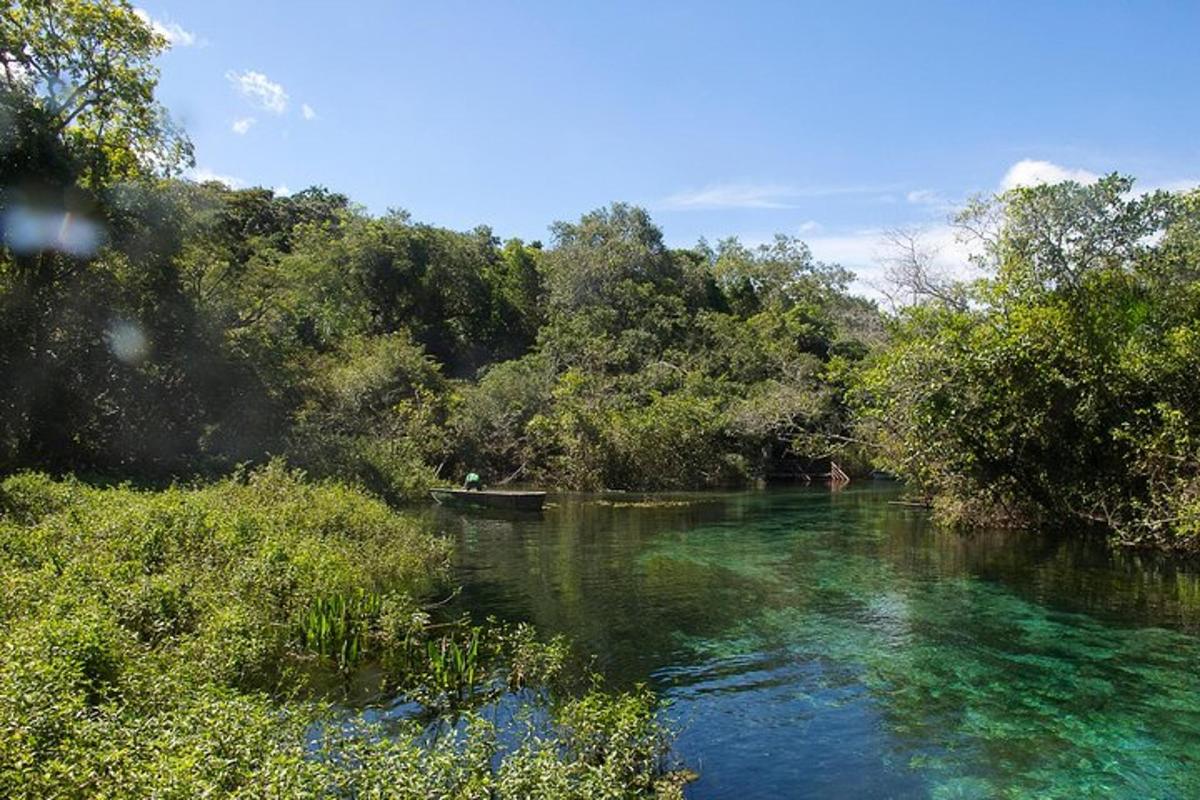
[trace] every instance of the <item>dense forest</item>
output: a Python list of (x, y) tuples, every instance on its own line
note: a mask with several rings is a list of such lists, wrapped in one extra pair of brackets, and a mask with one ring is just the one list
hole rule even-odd
[[(133, 124), (98, 91), (69, 126), (54, 119), (72, 113), (17, 83), (5, 97), (10, 145), (0, 166), (10, 230), (0, 293), (4, 307), (0, 369), (16, 381), (0, 412), (0, 470), (31, 467), (162, 480), (224, 471), (277, 454), (314, 475), (351, 477), (392, 500), (417, 500), (434, 479), (448, 480), (473, 467), (491, 482), (518, 480), (578, 489), (694, 488), (742, 482), (802, 466), (795, 458), (828, 456), (823, 436), (849, 433), (844, 381), (882, 335), (882, 319), (871, 303), (847, 294), (848, 273), (814, 261), (804, 243), (781, 235), (772, 245), (749, 248), (734, 239), (673, 251), (643, 209), (618, 204), (551, 226), (549, 244), (499, 239), (487, 226), (461, 233), (417, 222), (401, 211), (373, 217), (344, 196), (318, 187), (286, 196), (164, 176), (185, 163), (186, 146), (165, 129), (152, 131), (156, 159), (136, 158), (130, 141), (95, 143), (85, 133), (93, 115), (108, 137)], [(21, 239), (21, 226), (47, 225), (59, 239)]]

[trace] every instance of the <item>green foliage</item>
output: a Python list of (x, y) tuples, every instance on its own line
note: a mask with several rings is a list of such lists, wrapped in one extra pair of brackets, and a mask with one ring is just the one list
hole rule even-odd
[(618, 484), (637, 486), (653, 481), (650, 485), (666, 488), (690, 488), (697, 485), (720, 485), (740, 477), (728, 460), (721, 396), (700, 396), (695, 390), (683, 390), (669, 394), (652, 392), (648, 404), (611, 416), (609, 425), (617, 459), (631, 471), (632, 475)]
[(566, 704), (555, 713), (554, 723), (558, 736), (551, 740), (529, 736), (504, 764), (500, 773), (501, 793), (506, 796), (584, 798), (603, 796), (617, 786), (632, 795), (651, 795), (663, 798), (682, 798), (682, 775), (668, 773), (663, 759), (665, 751), (662, 728), (654, 722), (652, 696), (644, 687), (612, 698), (595, 690)]
[(58, 512), (71, 503), (81, 486), (74, 480), (56, 481), (44, 473), (21, 473), (5, 479), (0, 485), (0, 516), (24, 524), (31, 524), (52, 513)]
[(560, 312), (591, 311), (614, 307), (625, 318), (638, 311), (646, 288), (661, 289), (679, 281), (683, 273), (663, 243), (661, 230), (655, 227), (644, 209), (620, 203), (585, 214), (578, 223), (557, 222), (552, 228), (556, 247), (545, 258), (551, 308)]
[(767, 307), (786, 308), (799, 304), (819, 303), (845, 290), (852, 276), (840, 267), (815, 262), (808, 247), (798, 239), (778, 234), (772, 243), (750, 249), (734, 238), (719, 241), (715, 252), (702, 245), (701, 250), (712, 265), (712, 275), (726, 296), (731, 310), (743, 318), (752, 316)]
[(1196, 197), (1155, 194), (1131, 197), (1129, 180), (1111, 177), (1090, 186), (1067, 184), (1019, 190), (1001, 198), (997, 205), (968, 208), (966, 223), (995, 217), (1002, 221), (987, 252), (993, 276), (963, 291), (971, 300), (965, 307), (935, 302), (909, 309), (896, 322), (893, 344), (875, 357), (857, 389), (863, 433), (880, 444), (882, 461), (931, 497), (945, 517), (966, 522), (995, 521), (1024, 524), (1072, 519), (1104, 526), (1122, 543), (1192, 548), (1196, 545), (1195, 500), (1200, 412), (1193, 386), (1200, 362), (1196, 341), (1198, 286), (1190, 260), (1196, 256)]
[(426, 465), (442, 454), (445, 447), (442, 433), (444, 382), (437, 365), (406, 334), (348, 339), (338, 350), (313, 361), (313, 374), (306, 386), (309, 400), (297, 411), (288, 446), (294, 460), (315, 475), (354, 478), (391, 501), (410, 501), (423, 498), (433, 482), (432, 471)]
[(695, 251), (669, 251), (644, 211), (619, 204), (554, 227), (555, 242), (544, 258), (550, 308), (535, 354), (490, 368), (475, 386), (464, 387), (450, 417), (456, 453), (462, 464), (483, 465), (495, 476), (513, 476), (575, 488), (690, 488), (735, 483), (772, 472), (782, 459), (827, 456), (844, 448), (850, 415), (842, 399), (845, 382), (823, 366), (837, 359), (842, 376), (868, 351), (861, 318), (874, 319), (873, 306), (858, 307), (845, 296), (846, 272), (815, 263), (803, 243), (784, 237), (754, 251), (728, 239), (714, 252), (702, 243)]
[(467, 694), (471, 693), (482, 676), (480, 647), (483, 629), (470, 626), (461, 640), (453, 636), (447, 635), (426, 642), (428, 672), (422, 683), (439, 696), (437, 701), (452, 706), (457, 705)]
[(125, 0), (22, 0), (7, 5), (0, 15), (0, 84), (4, 91), (26, 95), (44, 121), (47, 130), (76, 154), (83, 166), (85, 180), (91, 187), (190, 164), (191, 144), (172, 125), (163, 108), (153, 100), (158, 73), (151, 61), (169, 45)]
[(367, 639), (370, 625), (380, 614), (383, 602), (380, 595), (360, 590), (349, 595), (341, 593), (330, 596), (316, 598), (306, 611), (302, 612), (298, 625), (301, 645), (320, 656), (333, 659), (340, 670), (347, 670), (359, 664), (368, 647)]
[[(445, 543), (379, 501), (341, 484), (305, 482), (300, 474), (276, 464), (208, 486), (154, 492), (54, 482), (40, 475), (19, 475), (0, 481), (0, 794), (6, 797), (229, 796), (329, 797), (345, 794), (421, 798), (429, 796), (518, 797), (531, 778), (559, 788), (554, 796), (647, 797), (654, 793), (666, 747), (650, 695), (612, 696), (595, 690), (578, 699), (552, 689), (567, 656), (562, 640), (540, 643), (528, 627), (432, 622), (418, 602), (437, 583), (446, 562)], [(381, 729), (313, 698), (350, 698), (353, 687), (372, 675), (379, 691), (423, 702), (425, 715)], [(525, 743), (511, 751), (477, 709), (508, 691), (527, 689), (532, 721), (570, 713), (570, 728), (528, 727), (512, 732)], [(570, 711), (585, 702), (588, 714)]]

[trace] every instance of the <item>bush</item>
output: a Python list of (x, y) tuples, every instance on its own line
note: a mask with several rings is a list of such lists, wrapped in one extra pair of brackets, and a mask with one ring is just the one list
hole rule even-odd
[[(446, 543), (377, 499), (339, 483), (308, 483), (301, 474), (275, 464), (204, 487), (141, 491), (126, 486), (104, 489), (29, 474), (6, 478), (0, 489), (0, 797), (391, 796), (517, 797), (535, 772), (566, 796), (643, 797), (653, 792), (666, 742), (653, 720), (653, 698), (589, 693), (584, 715), (556, 681), (567, 659), (565, 642), (540, 643), (529, 628), (442, 622), (434, 628), (420, 601), (445, 579)], [(511, 693), (514, 702), (540, 705), (532, 720), (569, 712), (572, 727), (523, 733), (540, 743), (536, 763), (516, 774), (505, 762), (532, 758), (525, 749), (512, 752), (474, 710)], [(365, 691), (370, 698), (403, 695), (425, 704), (423, 717), (383, 730), (326, 703), (350, 699)]]

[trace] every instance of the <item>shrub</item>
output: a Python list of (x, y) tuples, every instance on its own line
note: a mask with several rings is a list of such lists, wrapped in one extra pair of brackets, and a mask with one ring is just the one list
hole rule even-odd
[[(565, 642), (540, 643), (529, 628), (432, 621), (420, 601), (445, 578), (446, 543), (370, 495), (337, 483), (306, 481), (302, 474), (277, 463), (203, 487), (139, 491), (126, 486), (104, 489), (28, 474), (0, 481), (0, 763), (0, 797), (59, 797), (520, 797), (532, 776), (564, 797), (642, 797), (652, 793), (665, 743), (653, 721), (652, 697), (630, 699), (593, 692), (581, 707), (551, 684), (567, 658)], [(492, 726), (475, 710), (515, 691), (511, 701), (542, 707), (524, 719), (548, 719), (564, 708), (571, 726), (524, 733), (539, 745), (509, 752)], [(420, 718), (380, 728), (328, 700), (349, 700), (364, 684), (372, 697), (403, 695), (426, 705)]]

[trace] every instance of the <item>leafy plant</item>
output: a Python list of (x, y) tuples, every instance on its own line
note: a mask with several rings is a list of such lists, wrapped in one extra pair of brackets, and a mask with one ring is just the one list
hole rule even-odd
[(369, 651), (371, 627), (383, 608), (381, 595), (360, 589), (352, 593), (340, 593), (316, 599), (302, 616), (298, 625), (301, 645), (313, 653), (333, 660), (339, 670), (344, 672), (358, 665)]

